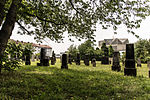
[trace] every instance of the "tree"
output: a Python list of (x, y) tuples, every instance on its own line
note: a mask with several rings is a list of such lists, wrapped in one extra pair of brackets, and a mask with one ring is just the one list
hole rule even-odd
[[(135, 57), (136, 59), (140, 58), (142, 62), (146, 62), (146, 59), (148, 55), (148, 50), (147, 49), (148, 45), (148, 41), (143, 39), (144, 40), (141, 39), (135, 43)], [(149, 44), (149, 46), (150, 46), (150, 45)]]
[(82, 60), (83, 60), (86, 54), (88, 54), (90, 58), (91, 59), (94, 54), (94, 42), (90, 40), (88, 40), (86, 41), (80, 45), (78, 47), (79, 52)]
[(78, 52), (78, 50), (76, 46), (72, 45), (68, 48), (68, 54), (71, 54), (72, 60), (76, 61), (74, 60), (76, 60), (76, 55)]
[[(74, 36), (79, 39), (82, 38), (94, 39), (94, 32), (96, 27), (96, 23), (100, 23), (102, 25), (103, 29), (106, 29), (111, 26), (116, 30), (117, 30), (118, 25), (123, 24), (125, 24), (128, 29), (129, 29), (128, 32), (135, 34), (132, 30), (132, 29), (141, 27), (140, 26), (140, 25), (142, 18), (144, 18), (149, 15), (149, 5), (148, 0), (130, 0), (132, 1), (126, 0), (0, 0), (0, 28), (1, 26), (0, 33), (0, 72), (1, 70), (2, 59), (1, 58), (6, 47), (8, 40), (10, 37), (15, 26), (15, 23), (17, 23), (22, 31), (18, 32), (18, 33), (22, 34), (35, 35), (35, 39), (40, 40), (41, 40), (46, 37), (51, 38), (49, 39), (58, 41), (63, 39), (63, 32), (68, 32), (69, 37)], [(132, 15), (134, 15), (134, 18), (132, 18)]]

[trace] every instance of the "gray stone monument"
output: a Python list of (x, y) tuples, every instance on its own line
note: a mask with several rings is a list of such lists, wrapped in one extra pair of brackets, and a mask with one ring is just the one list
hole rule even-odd
[(143, 67), (141, 65), (141, 61), (139, 57), (137, 60), (137, 67)]
[(62, 56), (62, 60), (61, 63), (62, 61), (61, 69), (68, 69), (67, 60), (67, 54), (63, 54)]
[(121, 69), (119, 57), (119, 52), (117, 51), (116, 50), (113, 54), (113, 61), (112, 70), (115, 71), (120, 71)]
[(134, 44), (126, 44), (126, 58), (125, 62), (124, 75), (131, 76), (136, 76), (137, 72), (135, 67), (135, 63), (134, 50)]

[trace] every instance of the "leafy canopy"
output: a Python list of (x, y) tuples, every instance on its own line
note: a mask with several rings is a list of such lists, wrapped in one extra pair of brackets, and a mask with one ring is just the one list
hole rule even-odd
[(123, 24), (127, 27), (127, 31), (133, 33), (131, 34), (135, 34), (132, 30), (132, 29), (139, 28), (141, 23), (142, 19), (149, 15), (149, 1), (147, 0), (22, 0), (21, 8), (19, 10), (17, 18), (17, 22), (20, 27), (21, 31), (18, 33), (22, 34), (35, 35), (35, 39), (39, 40), (44, 38), (47, 37), (51, 39), (51, 40), (55, 40), (58, 41), (63, 39), (63, 32), (68, 32), (68, 35), (71, 40), (71, 36), (73, 36), (79, 39), (79, 40), (83, 38), (94, 39), (94, 32), (96, 29), (96, 23), (98, 23), (102, 25), (103, 29), (107, 29), (108, 27), (112, 26), (116, 34), (116, 31), (119, 25)]
[[(70, 39), (73, 36), (79, 39), (79, 40), (84, 38), (89, 39), (94, 39), (94, 32), (96, 29), (96, 24), (98, 23), (102, 25), (103, 29), (107, 29), (108, 27), (112, 26), (115, 31), (115, 34), (118, 27), (118, 25), (124, 24), (128, 29), (127, 31), (133, 33), (131, 34), (135, 34), (132, 30), (132, 29), (139, 28), (141, 23), (142, 19), (149, 15), (149, 0), (22, 0), (21, 4), (19, 4), (20, 7), (18, 12), (17, 13), (17, 19), (16, 21), (19, 26), (20, 29), (18, 33), (22, 34), (35, 35), (35, 39), (40, 40), (41, 40), (47, 37), (53, 40), (59, 41), (63, 39), (63, 32), (67, 32)], [(4, 5), (5, 7), (4, 11), (0, 11), (0, 25), (2, 26), (1, 22), (4, 21), (6, 18), (7, 13), (13, 0), (0, 0), (1, 2), (0, 4)], [(19, 0), (15, 0), (16, 4), (20, 1)], [(4, 16), (4, 20), (3, 19)]]

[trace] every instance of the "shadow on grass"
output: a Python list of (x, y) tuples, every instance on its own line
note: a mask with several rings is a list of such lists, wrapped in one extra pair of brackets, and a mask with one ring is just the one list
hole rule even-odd
[(20, 100), (21, 99), (37, 99), (42, 100), (40, 99), (46, 100), (65, 99), (79, 99), (84, 100), (88, 99), (93, 100), (97, 99), (99, 100), (118, 99), (116, 100), (129, 99), (134, 99), (138, 97), (141, 97), (146, 94), (150, 92), (147, 91), (147, 85), (146, 85), (141, 81), (146, 81), (142, 78), (126, 77), (122, 75), (115, 72), (102, 70), (98, 67), (94, 69), (93, 68), (85, 67), (83, 68), (79, 66), (71, 67), (68, 70), (64, 69), (63, 70), (59, 68), (54, 66), (50, 67), (46, 67), (40, 66), (42, 67), (32, 66), (27, 66), (14, 73), (3, 73), (0, 77), (0, 82), (3, 84), (0, 84), (0, 93), (10, 97), (13, 98)]

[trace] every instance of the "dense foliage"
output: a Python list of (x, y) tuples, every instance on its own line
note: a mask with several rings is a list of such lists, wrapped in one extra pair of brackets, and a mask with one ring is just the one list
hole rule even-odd
[(27, 44), (17, 43), (14, 41), (12, 41), (10, 40), (7, 45), (7, 47), (2, 58), (3, 58), (1, 64), (2, 62), (2, 68), (5, 70), (12, 71), (16, 69), (17, 68), (19, 68), (22, 61), (23, 60), (25, 59), (25, 56), (29, 54), (30, 55), (32, 54), (33, 50), (32, 45), (27, 43)]
[(68, 49), (68, 54), (71, 54), (72, 60), (75, 61), (76, 59), (76, 55), (78, 52), (78, 50), (76, 46), (72, 45), (70, 45), (70, 47)]
[(148, 40), (142, 39), (144, 40), (141, 39), (135, 43), (135, 57), (136, 59), (140, 58), (142, 62), (147, 62), (145, 61), (150, 60), (149, 57), (150, 59), (150, 41)]

